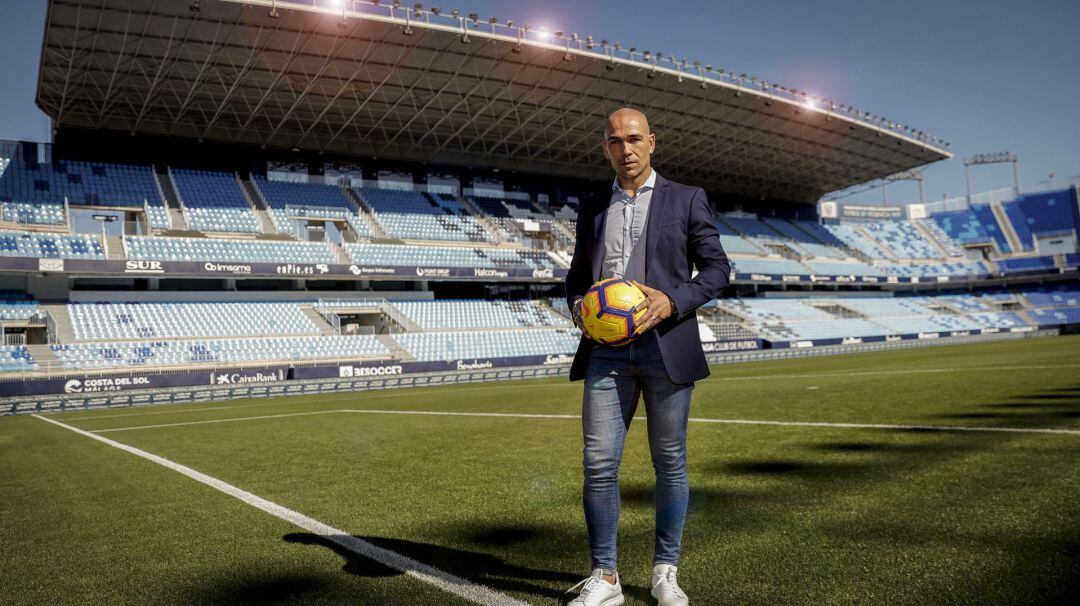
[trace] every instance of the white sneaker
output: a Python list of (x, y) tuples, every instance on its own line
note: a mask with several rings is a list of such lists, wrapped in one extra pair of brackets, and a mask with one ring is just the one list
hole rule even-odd
[(689, 599), (677, 584), (677, 567), (669, 564), (661, 564), (655, 566), (653, 570), (651, 595), (657, 599), (658, 606), (689, 606)]
[(614, 585), (603, 579), (603, 570), (595, 569), (590, 576), (568, 590), (568, 594), (580, 589), (580, 593), (572, 600), (566, 606), (621, 606), (624, 602), (620, 580), (617, 573)]

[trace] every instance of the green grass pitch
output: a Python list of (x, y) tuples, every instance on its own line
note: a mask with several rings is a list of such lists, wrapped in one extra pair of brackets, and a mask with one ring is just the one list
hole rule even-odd
[[(692, 496), (679, 579), (695, 604), (977, 604), (1076, 603), (1080, 596), (1080, 336), (719, 366), (694, 392), (694, 419), (815, 422), (820, 426), (692, 422), (688, 432)], [(55, 414), (49, 417), (88, 431), (140, 428), (98, 434), (175, 461), (388, 549), (531, 604), (556, 604), (561, 592), (588, 573), (588, 550), (581, 506), (581, 422), (571, 419), (329, 412), (342, 409), (578, 415), (581, 385), (563, 379)], [(103, 603), (319, 603), (448, 605), (466, 603), (420, 580), (349, 552), (177, 472), (34, 417), (0, 417), (0, 601), (6, 604)], [(653, 481), (643, 422), (631, 429), (621, 475), (623, 502), (619, 565), (631, 604), (649, 603)], [(834, 426), (828, 423), (1069, 430), (1060, 432), (945, 431), (927, 428)]]

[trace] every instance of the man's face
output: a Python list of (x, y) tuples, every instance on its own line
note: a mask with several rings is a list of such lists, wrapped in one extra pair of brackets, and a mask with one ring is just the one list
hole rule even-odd
[(647, 123), (638, 112), (618, 112), (611, 116), (605, 129), (605, 138), (602, 147), (605, 155), (621, 180), (633, 180), (645, 173), (650, 165), (651, 155), (655, 148), (655, 136), (650, 131)]

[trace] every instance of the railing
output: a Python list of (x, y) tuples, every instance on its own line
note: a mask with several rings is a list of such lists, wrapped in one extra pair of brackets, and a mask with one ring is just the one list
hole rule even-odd
[(137, 373), (141, 375), (168, 375), (215, 370), (242, 371), (248, 369), (262, 369), (272, 366), (300, 367), (369, 362), (389, 362), (394, 360), (393, 355), (372, 355), (370, 356), (354, 356), (296, 359), (276, 359), (248, 360), (241, 362), (189, 362), (155, 366), (147, 364), (128, 364), (104, 367), (82, 368), (66, 366), (62, 361), (38, 361), (38, 370), (26, 373), (0, 373), (0, 383), (52, 379), (75, 378), (94, 378)]
[(285, 210), (290, 217), (319, 218), (343, 219), (350, 211), (348, 209), (323, 206), (305, 205), (286, 205)]
[(26, 345), (26, 333), (8, 333), (4, 324), (0, 322), (0, 341), (3, 345), (12, 346), (19, 346)]
[(55, 343), (59, 342), (57, 325), (52, 315), (44, 311), (46, 319), (47, 341), (49, 343)]
[[(411, 320), (394, 307), (390, 302), (382, 298), (347, 299), (343, 298), (320, 298), (315, 305), (316, 311), (328, 319), (340, 335), (341, 334), (340, 319), (336, 312), (342, 307), (352, 307), (378, 310), (392, 320), (387, 329), (387, 334), (396, 334), (406, 332), (405, 327), (412, 324)], [(338, 319), (336, 324), (329, 318), (328, 313)], [(360, 334), (375, 334), (373, 327), (370, 333), (361, 332)]]
[[(187, 403), (323, 393), (356, 392), (360, 391), (561, 376), (569, 372), (569, 363), (550, 365), (496, 368), (483, 370), (449, 371), (345, 379), (341, 378), (298, 380), (284, 383), (256, 384), (237, 386), (197, 386), (126, 391), (11, 398), (0, 411), (0, 415), (45, 412), (94, 408), (135, 406), (165, 403)], [(1024, 333), (1000, 333), (941, 339), (904, 341), (805, 348), (718, 353), (706, 354), (710, 365), (840, 354), (977, 342), (1055, 336), (1059, 330), (1036, 330)]]

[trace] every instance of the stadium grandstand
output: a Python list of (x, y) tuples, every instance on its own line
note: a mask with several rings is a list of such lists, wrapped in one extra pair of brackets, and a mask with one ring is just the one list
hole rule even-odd
[[(577, 206), (608, 189), (608, 172), (596, 144), (596, 127), (611, 109), (631, 102), (630, 77), (656, 130), (679, 142), (658, 159), (658, 171), (709, 191), (721, 240), (733, 264), (731, 292), (699, 311), (699, 332), (713, 361), (879, 343), (883, 347), (1072, 328), (1078, 323), (1077, 188), (948, 203), (881, 206), (837, 203), (827, 195), (951, 157), (946, 144), (932, 135), (830, 100), (737, 73), (585, 37), (397, 3), (229, 1), (162, 3), (146, 0), (50, 1), (36, 101), (56, 126), (53, 143), (4, 142), (0, 147), (1, 396), (13, 403), (4, 412), (103, 404), (146, 391), (191, 398), (191, 388), (235, 381), (269, 388), (363, 389), (372, 377), (466, 376), (481, 370), (532, 369), (518, 376), (564, 372), (578, 339), (559, 289), (572, 255)], [(168, 43), (181, 30), (183, 54)]]
[[(1080, 186), (1049, 177), (1037, 191), (1019, 186), (939, 200), (923, 199), (921, 176), (927, 166), (952, 167), (949, 144), (904, 122), (730, 69), (601, 38), (473, 13), (396, 0), (47, 0), (40, 49), (31, 43), (38, 72), (34, 101), (52, 122), (48, 142), (0, 141), (0, 604), (405, 604), (410, 606), (567, 604), (578, 590), (598, 604), (686, 606), (674, 574), (695, 604), (1077, 604), (1080, 594)], [(676, 325), (698, 368), (694, 324), (712, 374), (687, 386), (666, 349), (666, 382), (648, 340), (623, 348), (630, 370), (593, 364), (585, 384), (567, 381), (581, 337), (564, 292), (582, 216), (617, 198), (600, 144), (604, 120), (622, 106), (642, 109), (658, 139), (651, 166), (665, 177), (706, 191), (708, 213), (696, 191), (678, 199), (715, 230), (731, 264), (729, 286)], [(902, 64), (934, 62), (935, 73), (994, 63), (971, 49), (1034, 46), (1059, 56), (1063, 36), (999, 36), (1044, 13), (980, 7), (977, 29), (966, 12), (887, 7), (894, 36), (881, 36), (880, 10), (823, 11), (808, 3), (734, 13), (711, 3), (622, 5), (519, 6), (610, 27), (664, 39), (704, 32), (708, 45), (734, 30), (751, 38), (747, 52), (805, 50), (783, 22), (807, 32), (806, 77), (864, 75), (882, 59), (860, 47), (868, 33)], [(896, 90), (958, 105), (962, 98), (880, 68), (887, 81), (842, 76), (897, 104)], [(662, 194), (645, 207), (648, 255), (682, 253), (681, 225), (654, 212)], [(599, 527), (617, 521), (618, 567), (581, 580)], [(593, 290), (586, 306), (609, 311), (641, 293), (620, 283)], [(1052, 90), (1027, 98), (1005, 130), (1020, 133), (1040, 104), (1076, 98)], [(919, 197), (870, 200), (864, 192), (919, 180)], [(949, 34), (943, 44), (912, 46), (911, 26)], [(659, 554), (681, 517), (678, 567)], [(980, 75), (1027, 92), (1000, 64)], [(997, 152), (962, 160), (1014, 163), (1015, 155)], [(626, 598), (600, 594), (613, 573)], [(1010, 68), (1029, 70), (1038, 56), (1027, 52)], [(702, 235), (687, 246), (715, 259)], [(837, 50), (859, 54), (859, 64), (828, 57)], [(597, 498), (590, 475), (615, 488)], [(949, 115), (923, 114), (961, 134)], [(995, 32), (983, 12), (1006, 22)]]

